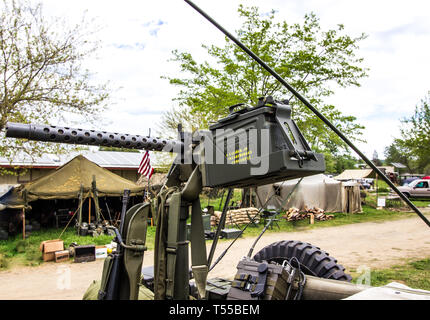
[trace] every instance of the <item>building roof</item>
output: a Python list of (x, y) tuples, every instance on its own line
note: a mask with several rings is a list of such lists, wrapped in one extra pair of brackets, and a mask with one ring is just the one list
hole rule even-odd
[(372, 169), (348, 169), (343, 172), (339, 175), (334, 177), (334, 179), (339, 180), (355, 180), (367, 178), (372, 178), (376, 175), (375, 174)]
[[(78, 155), (82, 155), (89, 160), (104, 168), (111, 169), (137, 169), (142, 159), (143, 154), (140, 152), (125, 152), (103, 151), (97, 151), (86, 150), (78, 152), (71, 152), (67, 154), (58, 155), (52, 154), (45, 154), (40, 157), (36, 157), (32, 158), (28, 155), (23, 153), (17, 155), (11, 163), (8, 159), (0, 156), (0, 167), (10, 167), (57, 168), (68, 162)], [(151, 166), (156, 167), (153, 160), (154, 160), (153, 154), (151, 154)]]
[(395, 168), (404, 169), (402, 168), (407, 168), (406, 166), (400, 163), (394, 162), (390, 164), (392, 164)]

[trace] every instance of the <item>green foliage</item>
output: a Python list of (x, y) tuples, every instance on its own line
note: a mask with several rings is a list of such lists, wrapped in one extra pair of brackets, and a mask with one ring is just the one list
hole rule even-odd
[(416, 169), (415, 164), (413, 160), (413, 156), (408, 148), (406, 148), (402, 139), (395, 139), (392, 144), (385, 148), (384, 153), (385, 157), (386, 157), (385, 161), (388, 165), (394, 162), (397, 162), (403, 164), (407, 167), (408, 172), (412, 172)]
[[(290, 24), (285, 21), (277, 22), (274, 10), (268, 15), (261, 15), (257, 7), (246, 8), (240, 5), (238, 11), (243, 22), (241, 27), (236, 33), (241, 41), (314, 104), (318, 106), (319, 110), (351, 139), (358, 139), (362, 132), (363, 127), (357, 123), (355, 117), (344, 115), (332, 105), (323, 104), (323, 99), (333, 94), (333, 84), (342, 87), (359, 86), (359, 80), (367, 75), (367, 70), (361, 66), (364, 59), (356, 57), (359, 42), (366, 38), (364, 34), (354, 38), (343, 33), (344, 25), (338, 25), (336, 29), (322, 31), (318, 19), (314, 13), (305, 15), (303, 24)], [(178, 63), (184, 77), (166, 77), (171, 83), (181, 89), (177, 98), (179, 106), (164, 115), (163, 129), (175, 129), (179, 120), (193, 128), (207, 128), (210, 123), (228, 114), (227, 106), (239, 103), (255, 104), (259, 97), (271, 95), (279, 99), (289, 98), (292, 94), (233, 43), (226, 39), (226, 46), (203, 45), (212, 61), (197, 62), (190, 53), (174, 50), (172, 61)], [(332, 132), (299, 101), (291, 100), (294, 111), (294, 118), (314, 150), (326, 150), (333, 153), (339, 151), (339, 146), (343, 144), (337, 135)]]
[[(92, 74), (83, 69), (82, 62), (99, 48), (98, 41), (93, 40), (93, 32), (88, 22), (84, 19), (74, 27), (68, 27), (65, 20), (58, 18), (45, 18), (41, 4), (23, 0), (3, 0), (0, 6), (0, 88), (0, 132), (4, 129), (7, 121), (26, 123), (32, 122), (41, 123), (66, 120), (70, 123), (71, 115), (79, 121), (93, 121), (98, 118), (104, 108), (109, 96), (107, 84), (95, 84), (91, 82)], [(13, 159), (17, 152), (24, 151), (31, 155), (40, 155), (45, 152), (57, 152), (62, 149), (59, 145), (34, 142), (25, 142), (21, 139), (0, 139), (0, 155)]]
[(330, 152), (326, 151), (322, 153), (324, 153), (324, 157), (326, 162), (326, 172), (328, 172), (334, 174), (339, 174), (343, 172), (344, 170), (349, 169), (355, 169), (354, 165), (358, 163), (358, 161), (350, 155), (348, 154), (334, 154)]
[(407, 166), (410, 171), (417, 171), (421, 173), (430, 173), (430, 90), (424, 99), (422, 99), (420, 105), (415, 106), (415, 112), (411, 117), (402, 119), (401, 122), (401, 138), (397, 139), (389, 146), (385, 149), (387, 160), (397, 160)]
[(401, 129), (401, 133), (404, 147), (409, 150), (415, 157), (418, 169), (421, 171), (430, 163), (430, 91), (425, 98), (421, 100), (421, 106), (416, 106), (414, 114), (409, 118), (402, 119), (403, 128)]

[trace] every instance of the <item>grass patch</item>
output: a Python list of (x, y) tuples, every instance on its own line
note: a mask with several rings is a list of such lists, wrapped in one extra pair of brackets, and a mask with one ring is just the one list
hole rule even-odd
[(420, 207), (426, 207), (430, 206), (430, 200), (411, 200), (411, 201), (415, 206)]
[[(427, 290), (430, 290), (430, 258), (409, 262), (404, 265), (398, 265), (394, 266), (389, 269), (373, 270), (371, 272), (371, 286), (382, 286), (394, 281), (402, 283), (412, 288)], [(353, 282), (356, 282), (359, 275), (353, 275)]]
[[(27, 239), (23, 240), (21, 234), (14, 237), (10, 237), (9, 240), (4, 240), (0, 241), (0, 270), (4, 270), (16, 265), (32, 266), (36, 266), (43, 263), (42, 254), (39, 249), (41, 241), (58, 239), (62, 230), (53, 228), (55, 229), (46, 229), (38, 231), (33, 231)], [(114, 237), (106, 235), (102, 235), (97, 237), (87, 236), (79, 236), (74, 228), (68, 228), (61, 237), (64, 243), (65, 249), (67, 249), (71, 243), (75, 242), (79, 245), (102, 245), (109, 244)], [(153, 250), (154, 246), (155, 230), (155, 226), (149, 226), (147, 232), (147, 244), (148, 250)]]
[[(62, 230), (60, 229), (45, 229), (47, 230), (33, 231), (27, 239), (23, 240), (21, 234), (14, 237), (11, 237), (7, 240), (0, 241), (0, 255), (4, 257), (8, 262), (6, 266), (3, 266), (0, 260), (0, 269), (5, 269), (13, 265), (27, 265), (34, 266), (42, 263), (42, 254), (39, 250), (40, 243), (43, 241), (48, 240), (58, 239)], [(91, 244), (98, 245), (102, 245), (110, 243), (113, 237), (104, 235), (98, 237), (84, 236), (79, 236), (74, 228), (70, 228), (64, 232), (61, 238), (64, 242), (66, 250), (72, 242), (76, 242), (79, 245), (87, 245)]]

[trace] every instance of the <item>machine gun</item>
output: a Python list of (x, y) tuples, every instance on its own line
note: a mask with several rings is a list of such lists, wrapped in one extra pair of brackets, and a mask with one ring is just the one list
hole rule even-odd
[[(7, 123), (5, 136), (32, 140), (89, 145), (97, 145), (170, 152), (177, 153), (176, 158), (167, 175), (167, 181), (157, 200), (157, 234), (156, 250), (162, 257), (155, 262), (155, 284), (163, 287), (162, 282), (167, 281), (166, 289), (156, 291), (157, 298), (186, 299), (189, 294), (188, 242), (186, 240), (186, 223), (191, 207), (191, 235), (193, 274), (204, 282), (208, 269), (199, 195), (203, 187), (237, 188), (262, 185), (288, 179), (293, 179), (324, 172), (325, 165), (323, 156), (312, 151), (291, 116), (291, 108), (286, 101), (277, 101), (270, 97), (260, 99), (254, 107), (239, 105), (229, 107), (230, 114), (213, 125), (206, 131), (192, 133), (180, 131), (178, 141), (99, 131), (44, 125)], [(166, 260), (166, 268), (158, 265)], [(164, 235), (167, 239), (167, 247), (162, 240)], [(123, 241), (128, 240), (121, 231)], [(203, 297), (205, 288), (200, 288)], [(228, 204), (232, 191), (226, 201)], [(134, 229), (132, 225), (124, 227)], [(128, 298), (128, 292), (122, 298)]]
[[(242, 104), (229, 107), (230, 114), (213, 125), (207, 131), (185, 132), (179, 127), (177, 141), (133, 135), (42, 125), (7, 123), (5, 136), (32, 140), (141, 149), (176, 153), (176, 157), (167, 175), (167, 180), (156, 200), (156, 226), (154, 268), (154, 299), (188, 299), (190, 294), (190, 272), (188, 250), (189, 243), (186, 239), (186, 223), (191, 211), (191, 270), (196, 284), (198, 297), (205, 298), (208, 272), (219, 234), (218, 228), (210, 253), (207, 257), (199, 197), (202, 187), (217, 187), (229, 189), (221, 218), (224, 222), (233, 188), (254, 187), (283, 180), (294, 179), (325, 172), (324, 156), (312, 151), (291, 116), (291, 108), (286, 100), (279, 101), (269, 97), (261, 97), (254, 107)], [(185, 0), (276, 78), (333, 130), (385, 181), (394, 189), (430, 227), (429, 222), (421, 213), (389, 180), (372, 162), (368, 159), (331, 123), (257, 56), (190, 1)], [(126, 219), (139, 211), (133, 207), (127, 213), (122, 230), (128, 230), (127, 235), (122, 235), (123, 247), (125, 251), (123, 264), (127, 268), (130, 264), (126, 257), (133, 257), (133, 250), (141, 249), (145, 242), (146, 224), (137, 221), (146, 216), (149, 209), (147, 205), (138, 219)], [(129, 282), (121, 280), (118, 299), (137, 298), (137, 283), (136, 271), (142, 265), (135, 261), (143, 257), (143, 252), (134, 262), (133, 272), (128, 273)], [(303, 294), (311, 297), (307, 288), (323, 286), (342, 293), (330, 297), (343, 297), (361, 290), (336, 283), (321, 283), (311, 277), (306, 288), (302, 288), (303, 282), (299, 281), (299, 291), (303, 289)], [(348, 280), (340, 267), (336, 265), (336, 272), (331, 269), (326, 273), (335, 279)], [(292, 275), (300, 273), (293, 270), (298, 265), (288, 264)], [(111, 266), (106, 262), (103, 274), (108, 273)], [(289, 283), (291, 287), (298, 282), (292, 276)]]

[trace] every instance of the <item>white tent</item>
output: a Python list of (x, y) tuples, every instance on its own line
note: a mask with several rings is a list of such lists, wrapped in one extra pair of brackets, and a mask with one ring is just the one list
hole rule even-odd
[[(287, 209), (294, 207), (304, 211), (305, 206), (309, 208), (316, 207), (320, 208), (328, 212), (361, 212), (360, 190), (358, 183), (344, 183), (321, 174), (303, 178), (290, 199), (284, 204), (283, 209)], [(259, 206), (264, 205), (267, 201), (267, 205), (272, 206), (279, 209), (283, 202), (299, 181), (299, 179), (294, 179), (263, 186), (257, 188), (258, 202)]]

